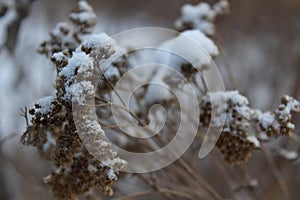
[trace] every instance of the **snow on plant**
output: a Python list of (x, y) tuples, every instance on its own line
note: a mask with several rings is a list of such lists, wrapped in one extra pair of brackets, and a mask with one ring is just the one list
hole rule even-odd
[(222, 0), (212, 6), (206, 3), (200, 3), (197, 5), (186, 4), (182, 7), (181, 12), (181, 17), (175, 21), (175, 27), (180, 30), (193, 29), (197, 29), (208, 35), (213, 35), (215, 31), (215, 27), (214, 22), (216, 18), (218, 15), (222, 15), (228, 13), (229, 7), (229, 2), (226, 0)]
[[(55, 64), (57, 75), (55, 85), (55, 95), (39, 99), (33, 108), (28, 111), (32, 119), (21, 139), (22, 144), (35, 146), (43, 158), (50, 160), (54, 163), (54, 167), (50, 175), (43, 180), (50, 185), (56, 199), (78, 199), (78, 195), (87, 195), (92, 188), (97, 188), (105, 194), (113, 195), (111, 185), (116, 181), (120, 172), (126, 165), (126, 161), (119, 157), (112, 147), (111, 143), (106, 139), (105, 134), (116, 132), (119, 136), (111, 139), (119, 141), (125, 146), (137, 149), (148, 150), (153, 150), (173, 138), (180, 119), (180, 109), (175, 97), (169, 92), (150, 85), (141, 87), (134, 97), (134, 112), (123, 105), (114, 105), (109, 96), (114, 90), (114, 85), (126, 72), (135, 67), (133, 61), (139, 58), (133, 54), (122, 54), (123, 49), (105, 33), (91, 34), (96, 23), (96, 17), (90, 5), (85, 1), (78, 1), (78, 8), (71, 12), (70, 17), (71, 23), (64, 22), (57, 25), (54, 30), (50, 32), (50, 38), (41, 44), (39, 52), (47, 56)], [(292, 121), (292, 112), (300, 112), (300, 105), (298, 101), (289, 96), (284, 96), (279, 107), (274, 112), (264, 112), (250, 108), (247, 98), (243, 96), (237, 91), (215, 92), (207, 92), (201, 81), (202, 72), (209, 68), (212, 63), (210, 57), (214, 58), (219, 55), (219, 51), (213, 40), (206, 35), (213, 35), (215, 27), (213, 23), (217, 15), (224, 14), (227, 10), (229, 5), (227, 1), (223, 0), (212, 6), (202, 2), (196, 6), (186, 5), (182, 8), (182, 15), (176, 22), (176, 27), (183, 31), (180, 34), (161, 44), (162, 49), (166, 47), (181, 53), (185, 57), (194, 59), (195, 67), (169, 52), (160, 52), (153, 55), (158, 63), (170, 66), (185, 76), (197, 90), (200, 112), (200, 128), (205, 130), (208, 126), (222, 128), (222, 133), (216, 144), (227, 162), (232, 165), (239, 164), (248, 160), (254, 150), (260, 150), (260, 139), (257, 134), (264, 133), (269, 137), (288, 136), (296, 129)], [(139, 125), (145, 125), (149, 119), (147, 109), (156, 103), (160, 103), (165, 106), (168, 119), (159, 136), (155, 136), (150, 143), (139, 145), (138, 141), (128, 138), (114, 124), (112, 111), (110, 106), (118, 106), (131, 115)], [(150, 80), (160, 81), (183, 90), (186, 83), (165, 71), (160, 71), (153, 74), (149, 73)], [(184, 43), (185, 36), (204, 48), (199, 51), (194, 51), (197, 46), (190, 46), (190, 51), (179, 52)], [(105, 62), (113, 56), (119, 57), (109, 67), (103, 68)], [(95, 101), (96, 103), (95, 113), (92, 107), (86, 106)], [(189, 167), (179, 162), (180, 167), (189, 171)], [(251, 132), (251, 126), (257, 127), (258, 133)], [(88, 151), (92, 150), (97, 154), (97, 159)], [(103, 127), (112, 127), (104, 133)], [(212, 110), (217, 110), (216, 114), (212, 117)], [(160, 120), (161, 113), (154, 116)], [(79, 137), (79, 133), (84, 133), (84, 138)], [(75, 123), (74, 114), (78, 116)], [(187, 120), (194, 120), (189, 118), (186, 112)], [(221, 119), (225, 116), (225, 124)]]
[(94, 27), (96, 23), (96, 16), (91, 6), (85, 1), (79, 1), (77, 9), (71, 12), (69, 17), (72, 22), (72, 24), (64, 22), (58, 23), (56, 27), (50, 33), (50, 37), (48, 41), (43, 42), (38, 50), (41, 53), (50, 56), (54, 53), (60, 52), (63, 50), (68, 50), (70, 54), (75, 50), (82, 41), (84, 36), (88, 35), (92, 32)]
[[(203, 127), (208, 127), (209, 125), (222, 128), (222, 134), (217, 143), (217, 147), (220, 148), (222, 154), (223, 154), (226, 161), (231, 164), (238, 164), (248, 159), (253, 151), (260, 146), (258, 138), (254, 135), (249, 135), (250, 125), (259, 127), (261, 132), (265, 132), (269, 137), (273, 136), (288, 135), (294, 131), (295, 125), (291, 122), (292, 112), (300, 112), (299, 106), (300, 106), (299, 102), (287, 95), (282, 98), (281, 102), (282, 104), (273, 112), (268, 112), (262, 113), (261, 111), (250, 108), (247, 98), (239, 94), (238, 91), (229, 91), (224, 93), (220, 92), (211, 93), (203, 97), (201, 103), (201, 113), (200, 122)], [(216, 106), (217, 111), (216, 116), (211, 116), (212, 105)], [(225, 124), (221, 123), (219, 117), (226, 114)], [(219, 105), (221, 105), (225, 103), (225, 110), (219, 109)]]
[[(117, 175), (127, 162), (118, 158), (116, 153), (110, 148), (110, 144), (104, 140), (104, 132), (98, 122), (92, 119), (85, 119), (83, 124), (79, 128), (93, 139), (92, 143), (97, 143), (98, 147), (97, 151), (102, 155), (103, 160), (99, 161), (90, 154), (82, 143), (77, 133), (72, 114), (72, 103), (84, 104), (94, 95), (94, 87), (91, 81), (87, 81), (93, 74), (97, 64), (100, 60), (109, 58), (114, 51), (114, 45), (106, 34), (93, 35), (85, 43), (81, 44), (81, 37), (86, 36), (90, 33), (90, 29), (95, 25), (95, 16), (91, 8), (86, 1), (79, 1), (78, 9), (71, 13), (70, 18), (73, 23), (73, 30), (69, 29), (70, 25), (66, 23), (60, 23), (50, 34), (50, 40), (41, 44), (40, 52), (49, 56), (56, 65), (57, 74), (55, 95), (40, 99), (29, 112), (33, 116), (32, 121), (32, 125), (28, 127), (21, 140), (23, 144), (36, 146), (41, 154), (54, 162), (55, 167), (50, 175), (45, 178), (45, 182), (51, 186), (54, 196), (58, 199), (77, 199), (77, 195), (86, 194), (92, 187), (96, 187), (106, 194), (112, 194), (111, 184), (117, 179)], [(81, 110), (82, 117), (84, 118), (90, 110)], [(75, 80), (77, 76), (82, 76), (82, 81)], [(54, 137), (55, 142), (52, 142)]]

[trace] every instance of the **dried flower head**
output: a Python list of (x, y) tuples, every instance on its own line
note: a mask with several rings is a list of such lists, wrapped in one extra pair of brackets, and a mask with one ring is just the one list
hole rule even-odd
[(80, 0), (76, 9), (70, 13), (69, 17), (72, 23), (62, 22), (57, 24), (57, 26), (51, 31), (49, 39), (43, 42), (37, 52), (44, 54), (49, 57), (54, 53), (65, 51), (67, 50), (70, 53), (76, 49), (81, 43), (83, 39), (83, 36), (90, 34), (93, 30), (96, 23), (96, 16), (91, 6), (84, 0)]
[(273, 112), (268, 112), (262, 113), (258, 110), (257, 113), (256, 120), (258, 121), (261, 131), (265, 132), (269, 137), (274, 136), (286, 135), (290, 135), (290, 133), (294, 131), (295, 127), (291, 120), (292, 120), (292, 113), (295, 112), (300, 112), (300, 103), (292, 97), (286, 95), (282, 97), (281, 102), (282, 104)]
[[(229, 91), (225, 92), (219, 92), (211, 93), (203, 97), (201, 101), (201, 111), (200, 122), (203, 127), (208, 127), (210, 124), (214, 127), (222, 127), (222, 133), (217, 143), (217, 146), (221, 151), (226, 161), (231, 164), (238, 164), (247, 160), (255, 149), (255, 143), (249, 139), (248, 134), (249, 130), (252, 111), (248, 105), (249, 103), (247, 99), (236, 91)], [(211, 119), (212, 109), (216, 110), (215, 111), (215, 115)], [(226, 117), (223, 125), (222, 118)]]
[(178, 30), (197, 29), (204, 33), (205, 34), (209, 35), (213, 35), (215, 32), (215, 27), (214, 22), (217, 16), (220, 15), (228, 13), (229, 9), (229, 4), (227, 0), (222, 0), (212, 6), (204, 2), (202, 2), (194, 6), (195, 5), (186, 4), (182, 7), (181, 12), (181, 17), (175, 21), (175, 26)]
[[(93, 99), (95, 90), (93, 82), (93, 77), (97, 70), (99, 62), (104, 59), (108, 59), (114, 52), (114, 41), (104, 33), (96, 35), (90, 35), (90, 30), (95, 24), (95, 15), (86, 1), (79, 1), (77, 9), (71, 13), (70, 19), (76, 26), (71, 27), (69, 24), (61, 23), (50, 33), (50, 40), (42, 44), (40, 52), (49, 56), (56, 66), (57, 73), (56, 84), (56, 93), (52, 96), (42, 98), (36, 103), (34, 108), (29, 111), (32, 116), (31, 124), (21, 138), (21, 142), (25, 145), (32, 145), (37, 147), (41, 156), (50, 160), (54, 163), (54, 168), (51, 174), (45, 178), (45, 182), (50, 185), (55, 198), (63, 200), (67, 199), (72, 200), (76, 200), (79, 195), (85, 195), (93, 188), (97, 188), (105, 194), (112, 195), (111, 184), (117, 180), (117, 175), (121, 169), (125, 166), (126, 162), (118, 157), (116, 152), (111, 149), (111, 145), (106, 139), (105, 134), (99, 123), (91, 117), (91, 107), (85, 105)], [(76, 119), (80, 121), (76, 127), (74, 115), (78, 115)], [(78, 105), (79, 110), (73, 110), (73, 105)], [(87, 38), (84, 42), (80, 35), (85, 35)], [(90, 154), (91, 149), (98, 155), (96, 156)], [(79, 133), (86, 133), (81, 139)]]
[[(283, 135), (289, 135), (295, 128), (294, 124), (291, 122), (292, 118), (292, 112), (300, 112), (300, 102), (289, 96), (284, 96), (281, 101), (282, 104), (273, 112), (268, 112), (262, 113), (261, 111), (250, 108), (247, 98), (241, 95), (236, 91), (227, 91), (225, 92), (218, 92), (210, 93), (202, 97), (200, 106), (201, 110), (200, 122), (202, 127), (207, 127), (210, 125), (214, 127), (222, 128), (222, 132), (217, 144), (217, 146), (221, 151), (226, 161), (231, 164), (238, 164), (245, 161), (250, 157), (252, 152), (260, 146), (259, 141), (254, 135), (249, 135), (249, 131), (251, 124), (260, 126), (261, 131), (266, 133), (269, 137)], [(212, 110), (216, 111), (214, 116), (212, 116)], [(222, 120), (225, 116), (225, 122)]]

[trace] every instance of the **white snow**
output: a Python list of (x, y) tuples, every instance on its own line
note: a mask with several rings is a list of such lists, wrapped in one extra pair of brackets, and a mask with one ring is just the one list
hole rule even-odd
[(286, 107), (287, 111), (288, 112), (290, 113), (291, 111), (300, 112), (300, 102), (291, 97), (287, 95), (285, 95), (284, 98), (287, 99), (288, 103)]
[(91, 82), (92, 81), (81, 81), (83, 82), (76, 83), (70, 86), (67, 90), (64, 98), (67, 99), (72, 99), (72, 102), (75, 102), (79, 104), (79, 105), (83, 105), (87, 103), (88, 99), (90, 99), (94, 94), (94, 87)]
[(85, 134), (92, 134), (90, 135), (102, 134), (104, 137), (104, 132), (102, 128), (98, 122), (94, 120), (85, 120)]
[(245, 97), (241, 95), (240, 95), (238, 91), (234, 90), (235, 91), (229, 91), (223, 92), (219, 91), (210, 93), (210, 95), (212, 99), (213, 102), (221, 102), (230, 101), (236, 105), (242, 106), (243, 105), (248, 105), (249, 103), (248, 99)]
[[(204, 70), (204, 69), (212, 64), (212, 57), (218, 56), (219, 52), (217, 47), (213, 41), (198, 30), (191, 30), (183, 32), (176, 37), (169, 40), (163, 43), (159, 48), (160, 50), (154, 53), (156, 63), (170, 67), (181, 73), (181, 66), (190, 62), (191, 66), (192, 65), (200, 71)], [(150, 70), (147, 73), (149, 76), (154, 74), (153, 78), (149, 77), (150, 81), (158, 84), (151, 84), (148, 89), (146, 96), (146, 101), (149, 103), (157, 102), (162, 100), (166, 100), (172, 98), (170, 91), (166, 88), (158, 85), (166, 85), (164, 79), (168, 76), (173, 76), (168, 69), (162, 68), (157, 67), (156, 73)], [(151, 52), (147, 52), (147, 56), (151, 58)]]
[(291, 130), (295, 130), (295, 125), (289, 122), (287, 125), (287, 127)]
[(190, 23), (193, 27), (194, 28), (200, 30), (205, 33), (208, 34), (213, 34), (215, 30), (214, 26), (215, 25), (209, 21), (213, 19), (214, 19), (216, 14), (215, 13), (210, 7), (209, 4), (205, 3), (201, 3), (195, 6), (189, 4), (185, 4), (182, 8), (181, 10), (182, 16), (180, 19), (175, 22), (175, 27), (176, 27), (180, 28), (184, 26), (184, 23)]
[(64, 76), (68, 79), (73, 78), (73, 77), (75, 74), (75, 69), (83, 65), (85, 66), (89, 66), (93, 65), (93, 61), (86, 53), (79, 51), (77, 51), (73, 53), (72, 57), (69, 61), (68, 65), (62, 69), (62, 70), (59, 74), (60, 76)]
[(195, 67), (199, 70), (201, 70), (206, 67), (210, 65), (212, 61), (212, 57), (218, 56), (219, 52), (217, 47), (213, 41), (198, 30), (189, 30), (183, 32), (178, 36), (163, 43), (159, 48), (167, 51), (160, 51), (156, 55), (156, 59), (158, 63), (163, 64), (170, 66), (179, 71), (180, 71), (180, 66), (188, 61)]
[(114, 47), (115, 45), (115, 41), (111, 38), (105, 33), (99, 33), (101, 34), (96, 34), (92, 35), (85, 40), (83, 44), (83, 46), (87, 47), (88, 48), (96, 49), (100, 49), (101, 47), (108, 46)]
[(228, 1), (226, 0), (222, 0), (217, 3), (213, 5), (213, 9), (216, 13), (220, 14), (229, 12), (229, 9), (230, 5)]
[(52, 96), (47, 96), (45, 97), (44, 97), (38, 100), (37, 103), (38, 104), (42, 107), (34, 110), (42, 114), (45, 114), (51, 112), (51, 110), (52, 110), (54, 106), (53, 107), (52, 103), (54, 99), (54, 97)]
[(55, 27), (50, 33), (52, 37), (63, 40), (66, 40), (67, 36), (66, 38), (67, 35), (63, 35), (61, 30), (70, 30), (71, 28), (71, 27), (68, 23), (64, 22), (59, 22)]
[(260, 143), (258, 139), (257, 140), (257, 136), (256, 138), (253, 134), (252, 136), (248, 136), (247, 139), (249, 141), (253, 143), (254, 143), (255, 147), (258, 147), (256, 148), (260, 147)]
[(264, 127), (266, 129), (268, 129), (266, 128), (270, 126), (275, 122), (275, 118), (274, 114), (273, 114), (270, 112), (264, 112), (266, 113), (262, 113), (260, 114), (258, 119), (261, 123), (262, 127)]
[(77, 77), (83, 78), (85, 80), (89, 80), (93, 75), (94, 66), (93, 59), (90, 58), (88, 59), (84, 62), (82, 62), (77, 72)]
[(110, 180), (116, 180), (117, 178), (117, 177), (113, 170), (111, 168), (109, 171), (108, 169), (107, 176)]
[(258, 137), (260, 141), (268, 141), (269, 139), (268, 135), (264, 132), (260, 132), (259, 134), (258, 132)]
[(283, 157), (288, 160), (294, 160), (298, 158), (298, 153), (294, 151), (290, 151), (286, 149), (280, 148), (282, 149), (279, 149), (278, 153)]
[(55, 53), (52, 55), (52, 59), (53, 57), (56, 61), (60, 62), (64, 60), (65, 56), (62, 52), (57, 52), (59, 53)]
[(215, 30), (215, 26), (213, 22), (215, 19), (217, 15), (221, 14), (226, 13), (229, 7), (229, 3), (225, 0), (221, 0), (218, 4), (217, 2), (212, 8), (208, 3), (202, 2), (196, 5), (186, 4), (181, 8), (181, 17), (177, 20), (175, 22), (175, 27), (182, 29), (187, 24), (191, 25), (193, 29), (197, 29), (206, 34), (210, 35), (214, 34)]
[[(73, 33), (71, 25), (65, 22), (59, 22), (56, 26), (50, 33), (52, 39), (55, 39), (55, 41), (59, 41), (60, 42), (62, 46), (58, 48), (66, 49), (69, 48), (76, 48), (76, 45), (79, 43), (74, 39), (73, 34)], [(50, 47), (51, 46), (47, 47), (50, 48)]]
[(72, 20), (77, 21), (84, 24), (85, 23), (91, 24), (95, 24), (96, 22), (96, 16), (94, 12), (92, 7), (85, 1), (79, 1), (78, 4), (79, 8), (78, 12), (74, 12), (69, 15)]
[(103, 166), (107, 166), (110, 167), (114, 172), (115, 170), (116, 169), (120, 169), (120, 166), (124, 166), (128, 164), (127, 163), (125, 160), (121, 159), (118, 157), (114, 158), (110, 158), (106, 160), (104, 160), (101, 162)]
[[(214, 111), (214, 115), (211, 119), (211, 124), (217, 127), (221, 127), (225, 126), (224, 128), (233, 134), (237, 134), (237, 130), (231, 130), (230, 125), (233, 123), (238, 125), (242, 128), (246, 130), (250, 127), (249, 121), (251, 117), (252, 112), (248, 105), (249, 103), (246, 97), (239, 94), (238, 91), (219, 91), (215, 92), (212, 92), (202, 98), (202, 102), (205, 106), (206, 103), (211, 103), (213, 111)], [(241, 121), (238, 121), (234, 115), (233, 111), (237, 111), (237, 112), (241, 118)], [(225, 118), (225, 123), (223, 122)]]
[(84, 11), (88, 11), (93, 12), (93, 8), (86, 2), (88, 1), (81, 0), (78, 2), (79, 10)]
[(229, 99), (230, 99), (230, 101), (237, 105), (248, 105), (249, 103), (248, 99), (245, 97), (239, 94), (238, 91), (227, 91), (226, 94), (226, 98)]
[(185, 36), (193, 40), (198, 44), (200, 45), (206, 50), (209, 55), (213, 56), (217, 56), (219, 53), (218, 49), (213, 40), (212, 40), (201, 32), (202, 31), (196, 30), (189, 30), (182, 32), (181, 36)]
[(95, 23), (96, 15), (92, 12), (82, 12), (78, 13), (72, 13), (70, 14), (70, 18), (74, 20), (79, 22), (80, 23), (84, 23), (86, 22), (90, 24), (94, 24)]

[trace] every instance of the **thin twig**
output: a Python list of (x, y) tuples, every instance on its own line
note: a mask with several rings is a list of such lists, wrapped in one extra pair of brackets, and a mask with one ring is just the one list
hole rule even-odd
[(267, 149), (263, 143), (261, 143), (261, 150), (265, 159), (266, 160), (269, 167), (273, 176), (277, 182), (284, 196), (284, 199), (289, 200), (291, 200), (291, 197), (287, 184), (286, 184), (284, 179), (277, 167), (274, 161), (268, 148)]
[[(186, 194), (180, 192), (167, 189), (159, 189), (157, 192), (159, 193), (172, 195), (173, 196), (177, 196), (185, 199), (192, 200), (194, 199), (190, 196)], [(139, 198), (145, 196), (147, 196), (153, 194), (153, 191), (144, 191), (146, 192), (141, 192), (130, 195), (123, 197), (121, 197), (113, 199), (114, 200), (127, 200)]]
[[(204, 189), (216, 199), (221, 200), (222, 198), (219, 194), (202, 179), (187, 163), (181, 156), (179, 159), (178, 157), (178, 162), (181, 166), (184, 170), (185, 169), (192, 178), (196, 178), (198, 180), (199, 186), (203, 187)], [(126, 107), (126, 105), (119, 94), (115, 91), (123, 106), (118, 105), (114, 105), (126, 111), (133, 117), (137, 120), (138, 124), (145, 127), (152, 135), (155, 135), (155, 132), (154, 134), (152, 129), (151, 129), (135, 115), (136, 114), (129, 109), (131, 108)], [(166, 145), (167, 143), (162, 138), (158, 137), (153, 137), (150, 139), (156, 140), (156, 142), (159, 142), (159, 145)], [(114, 90), (114, 88), (104, 75), (103, 76), (103, 77), (105, 81), (112, 90)], [(96, 100), (102, 100), (103, 102), (103, 98), (101, 98), (95, 97)], [(175, 155), (176, 157), (176, 153), (174, 152), (170, 152), (170, 153)]]
[(21, 113), (21, 116), (25, 118), (26, 124), (28, 126), (29, 126), (29, 122), (28, 117), (27, 108), (25, 105), (24, 111), (21, 107), (20, 109)]
[(109, 81), (103, 73), (102, 75), (103, 79), (107, 85), (112, 89), (110, 90), (113, 90), (121, 102), (124, 107), (126, 106), (125, 102), (123, 100), (120, 95), (114, 88), (114, 87)]
[[(222, 199), (222, 197), (211, 187), (192, 169), (182, 157), (181, 156), (178, 160), (178, 162), (189, 174), (192, 178), (196, 178), (198, 180), (199, 186), (203, 187), (204, 189), (216, 199)], [(125, 106), (115, 105), (122, 109), (123, 109), (126, 111), (136, 119), (140, 125), (144, 126), (151, 134), (155, 135), (152, 130), (148, 127), (128, 108)], [(160, 145), (165, 145), (167, 144), (163, 139), (159, 137), (155, 137), (156, 141), (159, 142)], [(100, 98), (96, 96), (95, 98), (96, 100), (107, 101), (102, 98), (100, 96)], [(169, 153), (176, 155), (176, 153), (172, 152)], [(151, 138), (154, 139), (154, 137)]]

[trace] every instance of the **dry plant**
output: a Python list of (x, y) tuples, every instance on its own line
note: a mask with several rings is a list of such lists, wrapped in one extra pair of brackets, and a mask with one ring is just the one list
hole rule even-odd
[[(127, 161), (119, 157), (105, 137), (107, 134), (110, 140), (127, 150), (142, 152), (154, 151), (166, 145), (175, 136), (182, 111), (178, 102), (174, 96), (155, 87), (145, 86), (136, 91), (133, 96), (134, 107), (130, 108), (123, 104), (115, 105), (111, 98), (116, 83), (125, 73), (134, 68), (139, 55), (135, 52), (128, 53), (120, 57), (106, 68), (100, 65), (114, 55), (121, 54), (125, 47), (121, 47), (111, 38), (104, 33), (93, 34), (93, 29), (96, 23), (96, 16), (91, 6), (85, 1), (79, 1), (76, 9), (71, 12), (69, 16), (70, 22), (59, 23), (50, 33), (49, 39), (42, 43), (38, 51), (52, 61), (56, 67), (55, 95), (41, 98), (29, 112), (31, 119), (27, 124), (27, 128), (21, 139), (22, 144), (36, 147), (42, 158), (51, 161), (53, 165), (53, 171), (43, 180), (50, 186), (55, 199), (77, 200), (82, 195), (90, 199), (96, 199), (99, 194), (93, 189), (98, 189), (104, 194), (113, 195), (112, 185), (117, 179), (121, 171), (126, 167)], [(184, 61), (172, 60), (169, 64), (184, 76), (188, 82), (183, 81), (174, 74), (165, 73), (161, 78), (164, 82), (183, 91), (186, 84), (190, 84), (195, 88), (199, 102), (200, 114), (199, 133), (197, 138), (203, 140), (202, 133), (210, 126), (223, 129), (216, 145), (228, 164), (234, 166), (246, 162), (254, 151), (261, 151), (266, 155), (265, 143), (279, 137), (290, 137), (297, 140), (297, 136), (293, 133), (295, 129), (292, 119), (293, 112), (300, 112), (300, 102), (289, 96), (283, 96), (277, 110), (264, 112), (250, 107), (248, 99), (237, 91), (208, 92), (201, 77), (204, 72), (210, 68), (212, 64), (208, 56), (215, 58), (219, 56), (219, 50), (213, 39), (215, 31), (214, 19), (218, 16), (229, 12), (229, 4), (226, 0), (222, 0), (212, 6), (206, 3), (201, 3), (197, 5), (183, 5), (181, 12), (182, 16), (176, 20), (175, 27), (181, 32), (161, 46), (171, 44), (180, 46), (181, 36), (189, 37), (204, 48), (207, 54), (199, 55), (199, 61), (196, 69), (190, 64)], [(186, 154), (171, 165), (156, 172), (145, 174), (133, 174), (141, 181), (152, 190), (118, 198), (118, 199), (151, 198), (156, 194), (158, 198), (171, 199), (224, 199), (204, 178), (198, 174), (197, 164), (190, 160), (194, 160), (198, 150), (199, 144), (193, 144)], [(158, 103), (163, 105), (166, 110), (167, 119), (161, 132), (145, 142), (139, 139), (129, 137), (122, 129), (115, 124), (111, 107), (117, 107), (127, 111), (137, 124), (144, 126), (149, 123), (148, 109), (153, 105)], [(88, 106), (76, 111), (80, 120), (79, 126), (75, 125), (73, 105), (86, 105), (91, 99), (95, 100), (98, 121), (90, 117), (91, 108)], [(86, 140), (96, 146), (97, 160), (89, 151), (80, 138), (78, 129), (87, 136)], [(244, 187), (255, 188), (257, 184), (254, 180), (250, 180), (247, 184), (236, 189), (230, 188), (232, 194), (231, 198), (235, 198), (235, 192)], [(279, 153), (288, 159), (295, 158), (286, 149), (278, 148)], [(222, 162), (218, 157), (213, 160), (223, 170)], [(164, 63), (164, 56), (169, 56), (163, 53), (157, 57)], [(189, 113), (184, 113), (185, 120), (198, 120), (189, 118)], [(285, 190), (285, 184), (280, 181), (281, 189)], [(155, 113), (154, 117), (160, 118), (161, 113)], [(158, 78), (154, 71), (151, 77)], [(218, 111), (212, 117), (212, 110)], [(25, 119), (29, 118), (25, 112)], [(272, 160), (268, 160), (272, 167)], [(225, 118), (224, 124), (221, 118)], [(187, 134), (191, 131), (187, 128)], [(158, 97), (153, 96), (158, 93)]]

